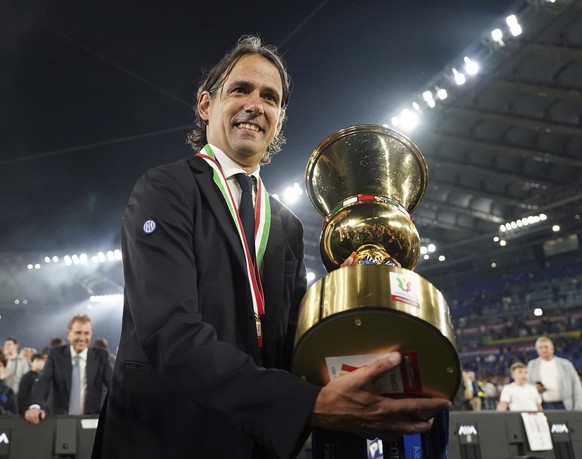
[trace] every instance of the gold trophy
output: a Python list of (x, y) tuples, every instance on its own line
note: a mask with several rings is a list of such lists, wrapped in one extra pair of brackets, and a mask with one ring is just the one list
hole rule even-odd
[[(322, 385), (373, 360), (377, 357), (396, 349), (402, 353), (401, 365), (375, 383), (378, 391), (392, 397), (439, 397), (452, 399), (458, 388), (461, 378), (461, 370), (447, 304), (442, 295), (431, 283), (412, 271), (416, 265), (420, 254), (420, 238), (410, 215), (419, 205), (427, 188), (427, 165), (417, 146), (403, 135), (391, 129), (375, 125), (358, 125), (341, 130), (329, 136), (315, 149), (308, 162), (306, 173), (306, 188), (312, 204), (325, 219), (320, 244), (322, 260), (329, 273), (311, 285), (301, 303), (293, 357), (293, 372), (311, 382)], [(355, 266), (340, 267), (341, 263), (355, 251)]]

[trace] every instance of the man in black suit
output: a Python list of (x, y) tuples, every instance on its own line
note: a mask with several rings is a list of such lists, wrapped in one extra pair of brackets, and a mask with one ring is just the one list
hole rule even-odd
[[(55, 347), (50, 349), (48, 358), (38, 380), (33, 387), (30, 399), (32, 403), (25, 412), (25, 419), (32, 424), (38, 424), (48, 413), (60, 415), (69, 414), (75, 415), (90, 414), (99, 414), (102, 403), (103, 387), (111, 388), (112, 371), (107, 351), (97, 348), (89, 347), (92, 334), (92, 322), (88, 315), (75, 315), (68, 324), (67, 337), (69, 345)], [(49, 392), (51, 397), (49, 402)]]
[[(297, 307), (306, 289), (301, 223), (289, 210), (266, 193), (258, 171), (282, 145), (281, 130), (289, 97), (289, 78), (275, 49), (263, 46), (257, 37), (245, 37), (202, 79), (197, 96), (197, 126), (189, 139), (197, 154), (191, 158), (150, 170), (136, 184), (121, 223), (125, 281), (125, 297), (121, 338), (115, 366), (113, 386), (101, 415), (92, 458), (114, 459), (185, 458), (242, 458), (292, 457), (301, 449), (310, 425), (371, 435), (426, 431), (432, 423), (421, 419), (421, 411), (449, 407), (446, 399), (392, 400), (370, 391), (374, 378), (398, 364), (398, 352), (321, 388), (288, 373), (297, 318)], [(246, 179), (255, 201), (255, 237), (246, 235), (243, 215)]]

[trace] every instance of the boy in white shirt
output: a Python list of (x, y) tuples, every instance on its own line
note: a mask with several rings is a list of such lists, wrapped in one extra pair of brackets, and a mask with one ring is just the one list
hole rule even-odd
[(505, 411), (509, 408), (510, 411), (542, 411), (542, 398), (534, 385), (527, 383), (527, 367), (524, 363), (518, 362), (511, 365), (510, 369), (512, 378), (514, 382), (503, 387), (500, 397), (500, 400), (497, 407), (497, 411)]

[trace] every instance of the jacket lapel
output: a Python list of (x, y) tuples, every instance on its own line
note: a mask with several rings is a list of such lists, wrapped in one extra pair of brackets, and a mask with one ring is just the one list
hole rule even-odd
[(62, 367), (65, 373), (64, 375), (64, 379), (67, 392), (70, 394), (72, 381), (72, 358), (69, 345), (64, 347), (64, 351), (62, 355), (63, 361)]
[(222, 227), (224, 228), (227, 241), (240, 264), (240, 266), (246, 273), (246, 262), (243, 249), (240, 238), (231, 214), (225, 201), (213, 178), (213, 170), (204, 160), (198, 157), (195, 157), (190, 160), (190, 165), (202, 196), (208, 201), (210, 212), (216, 216), (217, 220), (223, 223)]

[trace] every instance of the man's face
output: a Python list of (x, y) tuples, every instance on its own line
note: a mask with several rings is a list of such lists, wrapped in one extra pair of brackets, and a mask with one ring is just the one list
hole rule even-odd
[(545, 360), (550, 360), (553, 358), (554, 354), (554, 347), (552, 343), (548, 341), (538, 341), (536, 344), (536, 350), (540, 358), (544, 359)]
[(283, 91), (281, 78), (277, 69), (270, 61), (258, 55), (244, 55), (239, 59), (222, 85), (212, 97), (207, 91), (201, 93), (198, 102), (198, 108), (201, 118), (207, 121), (207, 141), (222, 150), (233, 160), (243, 166), (255, 168), (259, 163), (267, 148), (281, 128), (283, 117), (281, 103)]
[(4, 352), (7, 357), (13, 357), (17, 354), (18, 346), (11, 340), (6, 340), (4, 344)]
[(527, 368), (521, 367), (516, 367), (512, 372), (512, 377), (516, 383), (516, 384), (521, 385), (525, 384), (527, 380)]
[(67, 338), (69, 342), (72, 346), (75, 352), (78, 353), (82, 351), (88, 347), (90, 343), (92, 335), (92, 326), (90, 323), (86, 323), (79, 321), (75, 321), (67, 332)]

